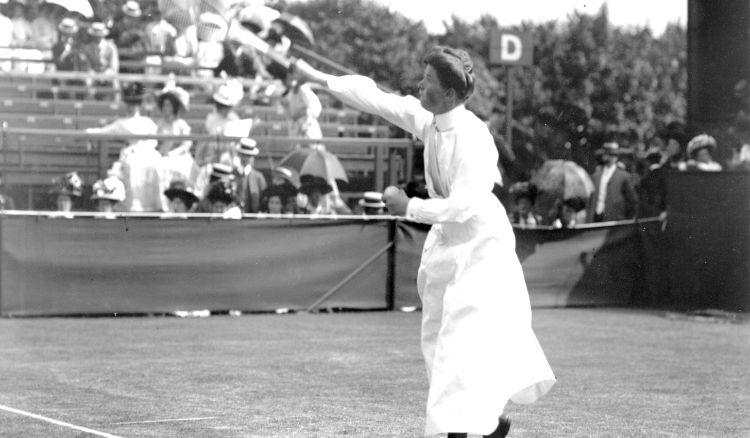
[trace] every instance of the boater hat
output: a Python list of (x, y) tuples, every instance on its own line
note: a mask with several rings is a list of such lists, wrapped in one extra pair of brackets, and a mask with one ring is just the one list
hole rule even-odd
[(382, 201), (382, 193), (373, 191), (369, 191), (363, 193), (363, 198), (359, 200), (359, 206), (367, 208), (383, 208), (387, 205)]
[(142, 12), (139, 2), (132, 0), (128, 0), (122, 7), (122, 12), (127, 16), (134, 18), (141, 18)]
[(257, 142), (251, 138), (247, 137), (241, 139), (238, 146), (237, 151), (240, 154), (246, 156), (257, 156), (260, 152), (257, 146)]
[(78, 33), (79, 27), (75, 19), (68, 17), (61, 19), (58, 25), (58, 29), (60, 33), (68, 35), (72, 35)]
[(116, 202), (122, 202), (126, 196), (126, 190), (123, 182), (117, 176), (111, 176), (103, 180), (97, 180), (92, 187), (93, 193), (91, 199), (97, 200), (102, 199), (110, 200)]
[(109, 34), (109, 30), (104, 23), (100, 22), (94, 22), (89, 25), (87, 32), (91, 36), (104, 38)]

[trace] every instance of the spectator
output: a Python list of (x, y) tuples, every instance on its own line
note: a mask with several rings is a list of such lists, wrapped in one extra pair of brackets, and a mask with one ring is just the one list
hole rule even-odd
[(69, 172), (60, 177), (53, 179), (53, 184), (49, 194), (55, 195), (56, 203), (56, 211), (68, 213), (73, 210), (75, 200), (79, 199), (82, 193), (82, 188), (83, 184), (81, 179), (77, 172), (73, 171), (74, 172)]
[[(13, 41), (13, 25), (11, 19), (0, 12), (0, 57), (5, 58), (10, 58), (13, 53), (13, 49), (10, 48)], [(13, 65), (12, 61), (0, 61), (0, 71), (8, 72), (12, 70)]]
[(668, 124), (664, 137), (666, 143), (665, 152), (662, 165), (667, 169), (684, 170), (686, 169), (686, 165), (684, 157), (684, 149), (686, 141), (685, 127), (682, 123), (675, 121)]
[(195, 193), (202, 193), (202, 197), (196, 207), (196, 212), (201, 213), (209, 213), (212, 211), (211, 204), (207, 197), (208, 192), (211, 186), (217, 182), (222, 182), (226, 186), (232, 188), (232, 192), (236, 194), (235, 185), (235, 177), (232, 171), (232, 167), (223, 163), (214, 163), (207, 166), (208, 170), (207, 178), (204, 182), (199, 178), (195, 188)]
[(112, 175), (103, 180), (98, 180), (92, 187), (93, 194), (91, 199), (97, 201), (97, 211), (110, 214), (114, 212), (118, 204), (125, 200), (126, 196), (125, 184), (116, 176)]
[(651, 147), (646, 152), (645, 159), (647, 167), (637, 189), (640, 204), (639, 215), (643, 217), (657, 217), (666, 211), (666, 174), (669, 170), (665, 155), (659, 147)]
[[(78, 38), (79, 26), (75, 19), (68, 17), (62, 19), (58, 26), (59, 34), (59, 40), (53, 46), (52, 50), (53, 62), (57, 71), (89, 71), (91, 67), (83, 46)], [(85, 93), (81, 92), (70, 94), (69, 89), (78, 87), (79, 88), (85, 85), (85, 81), (78, 79), (70, 79), (63, 82), (65, 86), (66, 90), (60, 92), (60, 98), (65, 99), (72, 96), (80, 100), (85, 97)], [(53, 84), (59, 84), (58, 80), (53, 80)]]
[(54, 6), (49, 3), (43, 3), (38, 6), (37, 13), (31, 24), (33, 36), (33, 43), (36, 48), (45, 51), (50, 51), (55, 43), (58, 39), (58, 33), (57, 24), (59, 20), (54, 15)]
[(362, 214), (367, 215), (381, 215), (385, 214), (385, 204), (382, 199), (382, 193), (374, 191), (368, 191), (363, 193), (363, 197), (359, 200), (358, 205), (362, 210)]
[(7, 194), (4, 175), (0, 173), (0, 210), (15, 210), (15, 204), (13, 198)]
[(108, 74), (117, 74), (119, 71), (119, 56), (117, 47), (112, 40), (106, 38), (109, 34), (109, 30), (103, 22), (94, 22), (89, 25), (87, 32), (90, 37), (90, 41), (86, 44), (85, 49), (91, 68), (94, 72)]
[[(289, 119), (289, 135), (292, 137), (298, 137), (314, 139), (320, 139), (323, 137), (320, 125), (318, 121), (322, 108), (321, 102), (310, 86), (311, 85), (295, 80), (293, 80), (288, 83), (286, 92), (283, 96), (281, 103)], [(309, 144), (309, 147), (319, 149), (326, 149), (321, 143)]]
[(717, 144), (715, 139), (711, 136), (704, 133), (694, 137), (687, 145), (688, 160), (686, 164), (687, 169), (706, 171), (722, 171), (722, 166), (718, 163), (712, 160), (712, 152), (715, 151)]
[(10, 15), (13, 31), (12, 46), (22, 48), (31, 47), (33, 43), (33, 31), (31, 25), (26, 16), (27, 12), (26, 8), (25, 1), (11, 0), (7, 3), (11, 12)]
[(261, 201), (261, 194), (268, 187), (265, 178), (262, 173), (254, 168), (255, 157), (260, 153), (255, 140), (249, 137), (241, 139), (238, 148), (238, 152), (241, 162), (241, 183), (239, 189), (240, 206), (244, 213), (256, 213), (260, 211)]
[[(161, 116), (157, 121), (157, 134), (189, 136), (191, 132), (191, 126), (181, 117), (189, 108), (190, 94), (172, 81), (158, 94), (156, 102)], [(199, 169), (191, 153), (192, 141), (187, 140), (164, 140), (160, 141), (158, 149), (162, 157), (162, 166), (163, 170), (162, 181), (165, 186), (175, 179), (185, 180), (194, 185), (199, 173)]]
[(536, 200), (537, 192), (536, 186), (527, 182), (516, 182), (511, 186), (509, 190), (514, 202), (514, 207), (508, 216), (511, 224), (536, 226), (542, 224), (542, 217), (533, 211)]
[(598, 166), (593, 178), (595, 189), (588, 204), (587, 222), (595, 222), (614, 221), (628, 219), (635, 217), (637, 213), (637, 196), (632, 183), (632, 175), (618, 165), (618, 155), (622, 153), (617, 142), (606, 142), (598, 152), (603, 161), (603, 165)]
[(142, 65), (145, 61), (148, 49), (148, 39), (145, 32), (141, 18), (142, 12), (140, 5), (137, 1), (129, 0), (122, 7), (123, 16), (119, 24), (115, 37), (115, 41), (118, 48), (119, 57), (122, 62), (120, 66), (120, 72), (125, 73), (144, 73), (144, 66)]
[(750, 144), (743, 144), (740, 148), (733, 151), (733, 156), (729, 164), (729, 168), (732, 170), (750, 170)]
[(266, 190), (274, 190), (281, 194), (281, 198), (284, 203), (282, 210), (285, 213), (293, 214), (297, 212), (297, 203), (296, 198), (300, 184), (300, 180), (299, 176), (295, 170), (282, 166), (277, 166), (272, 171), (272, 179), (271, 186)]
[(261, 199), (261, 205), (260, 212), (277, 215), (290, 212), (285, 210), (288, 200), (288, 194), (284, 190), (279, 188), (279, 186), (270, 186), (264, 190)]
[(197, 37), (198, 41), (197, 50), (195, 54), (195, 62), (200, 69), (196, 71), (198, 76), (207, 77), (211, 77), (214, 71), (219, 65), (224, 55), (224, 47), (222, 43), (226, 37), (228, 27), (226, 22), (220, 15), (208, 12), (205, 12), (199, 16), (197, 27)]
[[(160, 173), (161, 155), (156, 151), (157, 141), (150, 139), (130, 139), (128, 145), (121, 150), (119, 160), (113, 164), (112, 173), (120, 177), (125, 184), (127, 197), (123, 203), (125, 210), (133, 212), (142, 212), (163, 211), (162, 193)], [(143, 135), (156, 134), (158, 128), (152, 120), (140, 113), (143, 100), (143, 84), (133, 82), (124, 87), (122, 94), (127, 107), (128, 116), (117, 120), (110, 124), (100, 128), (89, 128), (86, 132), (93, 133), (117, 134), (126, 135)]]
[[(234, 108), (242, 100), (243, 94), (242, 85), (234, 80), (229, 80), (218, 88), (212, 97), (214, 104), (214, 110), (207, 114), (204, 126), (205, 133), (210, 135), (223, 136), (228, 122), (240, 119)], [(215, 162), (225, 162), (233, 166), (238, 164), (236, 157), (236, 142), (218, 141), (199, 143), (196, 149), (195, 158), (198, 165), (202, 167)]]
[(231, 186), (224, 181), (215, 181), (209, 188), (206, 198), (210, 203), (211, 207), (211, 212), (215, 214), (220, 214), (227, 219), (242, 219), (242, 213), (240, 209), (236, 204), (235, 199), (235, 194)]
[[(89, 25), (87, 32), (90, 37), (90, 41), (84, 46), (84, 50), (88, 59), (89, 64), (92, 71), (106, 75), (114, 75), (119, 73), (119, 56), (117, 47), (113, 41), (106, 38), (109, 34), (109, 30), (102, 22), (94, 22)], [(96, 80), (93, 86), (106, 90), (112, 90), (116, 92), (119, 88), (119, 82), (116, 80), (110, 81)], [(107, 93), (96, 92), (94, 97), (99, 100), (104, 99)]]
[(585, 222), (585, 218), (586, 200), (579, 197), (572, 197), (563, 200), (559, 205), (558, 213), (552, 223), (553, 228), (573, 228), (577, 225)]
[[(175, 42), (178, 33), (175, 27), (162, 17), (162, 13), (155, 4), (146, 8), (145, 15), (149, 20), (144, 29), (146, 37), (146, 42), (147, 50), (149, 54), (145, 60), (150, 64), (154, 64), (161, 65), (164, 57), (170, 57), (176, 55)], [(162, 74), (162, 69), (159, 67), (150, 67), (148, 72), (155, 74)]]
[(330, 200), (326, 195), (332, 191), (332, 188), (328, 182), (322, 178), (308, 175), (301, 175), (301, 185), (299, 191), (305, 196), (300, 198), (300, 205), (298, 205), (302, 213), (317, 215), (331, 215), (336, 213)]
[(168, 189), (164, 191), (164, 195), (169, 199), (169, 211), (173, 213), (187, 213), (192, 211), (197, 206), (199, 199), (191, 188), (187, 185), (185, 181), (179, 180), (174, 180), (170, 182)]

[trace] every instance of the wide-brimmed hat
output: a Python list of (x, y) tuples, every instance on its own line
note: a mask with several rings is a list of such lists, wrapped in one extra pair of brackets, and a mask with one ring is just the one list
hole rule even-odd
[(358, 202), (361, 207), (368, 208), (383, 208), (387, 205), (383, 202), (382, 197), (383, 197), (382, 193), (374, 191), (368, 191), (363, 193), (363, 197)]
[(59, 177), (53, 179), (50, 191), (51, 194), (64, 195), (75, 197), (80, 197), (82, 192), (83, 182), (77, 172), (73, 171), (74, 172), (69, 172)]
[(93, 193), (91, 199), (97, 200), (100, 199), (110, 200), (116, 202), (122, 202), (126, 196), (126, 191), (124, 183), (117, 176), (111, 176), (103, 180), (99, 180), (94, 183), (92, 187)]
[(168, 188), (164, 191), (164, 195), (170, 200), (176, 198), (182, 199), (185, 204), (189, 207), (200, 199), (198, 197), (193, 191), (192, 188), (188, 187), (185, 181), (179, 180), (174, 180), (170, 182), (170, 183)]
[(142, 83), (138, 82), (131, 82), (126, 85), (123, 89), (122, 94), (122, 100), (126, 103), (139, 104), (143, 102), (144, 96), (144, 87)]
[(713, 151), (716, 149), (717, 145), (715, 138), (707, 134), (703, 133), (692, 138), (688, 143), (687, 148), (687, 152), (688, 156), (693, 156), (694, 153), (701, 149), (707, 148)]
[(186, 90), (181, 87), (175, 85), (173, 81), (164, 87), (159, 93), (157, 97), (157, 101), (159, 101), (168, 95), (174, 97), (177, 102), (181, 105), (183, 111), (189, 110), (190, 94)]
[(70, 35), (76, 34), (79, 30), (79, 26), (76, 20), (70, 17), (65, 17), (59, 22), (58, 27), (58, 31), (63, 34)]
[(206, 197), (211, 203), (216, 202), (222, 202), (226, 204), (231, 204), (234, 200), (234, 192), (232, 188), (232, 185), (224, 181), (216, 181), (210, 185), (207, 193)]
[(261, 152), (257, 146), (257, 142), (251, 138), (247, 137), (241, 139), (237, 148), (237, 152), (242, 155), (246, 156), (250, 156), (252, 157), (256, 156)]
[(299, 191), (307, 195), (308, 195), (314, 190), (318, 190), (323, 194), (327, 194), (333, 190), (331, 185), (324, 179), (316, 176), (308, 175), (303, 175), (300, 177), (301, 185)]
[(586, 206), (586, 200), (577, 196), (567, 198), (563, 201), (563, 205), (567, 206), (577, 212), (583, 210)]
[(99, 37), (103, 38), (109, 35), (109, 30), (105, 24), (101, 22), (92, 22), (89, 26), (87, 30), (88, 34), (95, 37)]
[(210, 177), (215, 180), (222, 180), (229, 179), (232, 175), (232, 166), (222, 163), (211, 163), (211, 170)]
[(197, 30), (196, 28), (197, 37), (200, 41), (213, 42), (222, 42), (226, 37), (228, 26), (224, 18), (217, 14), (209, 12), (204, 12), (198, 17)]
[(214, 101), (220, 104), (231, 107), (236, 105), (243, 99), (244, 91), (240, 82), (236, 80), (229, 80), (218, 87), (216, 91), (212, 96)]
[(134, 18), (140, 18), (142, 15), (142, 10), (139, 3), (134, 0), (128, 0), (122, 7), (122, 12), (127, 16)]

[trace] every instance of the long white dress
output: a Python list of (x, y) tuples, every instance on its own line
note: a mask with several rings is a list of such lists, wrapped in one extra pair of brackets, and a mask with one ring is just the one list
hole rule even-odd
[(430, 199), (411, 198), (407, 208), (407, 217), (419, 222), (433, 224), (425, 243), (418, 275), (418, 290), (423, 306), (421, 343), (429, 380), (425, 436), (456, 431), (488, 435), (497, 427), (498, 419), (509, 399), (518, 403), (532, 403), (548, 391), (556, 380), (531, 326), (531, 309), (523, 272), (515, 250), (515, 238), (505, 210), (491, 191), (499, 176), (496, 147), (485, 124), (462, 105), (447, 113), (435, 116), (421, 106), (418, 99), (387, 94), (380, 91), (370, 79), (358, 76), (331, 78), (327, 85), (336, 96), (355, 108), (381, 116), (423, 140), (426, 181)]

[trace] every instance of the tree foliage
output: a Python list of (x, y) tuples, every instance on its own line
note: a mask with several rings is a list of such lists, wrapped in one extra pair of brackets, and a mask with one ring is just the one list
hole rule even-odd
[(481, 117), (488, 117), (493, 107), (505, 109), (507, 74), (514, 73), (514, 150), (530, 151), (540, 159), (551, 158), (572, 159), (592, 169), (594, 152), (604, 140), (615, 139), (629, 147), (640, 148), (671, 121), (684, 119), (686, 112), (686, 37), (684, 27), (672, 25), (660, 36), (654, 36), (648, 28), (619, 28), (610, 23), (606, 4), (594, 15), (573, 13), (564, 20), (537, 24), (525, 23), (501, 30), (531, 32), (535, 40), (534, 66), (511, 69), (489, 65), (489, 43), (491, 31), (501, 28), (494, 17), (485, 14), (473, 23), (454, 17), (445, 23), (446, 31), (441, 35), (429, 35), (424, 26), (369, 0), (309, 0), (304, 2), (288, 3), (290, 11), (307, 21), (315, 34), (319, 53), (369, 76), (393, 89), (411, 91), (422, 71), (421, 57), (431, 45), (443, 44), (466, 49), (474, 58), (477, 89), (468, 106)]

